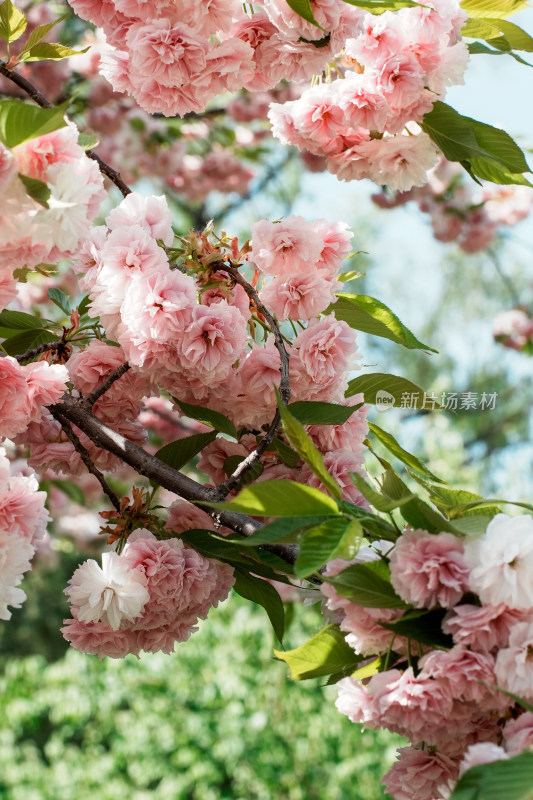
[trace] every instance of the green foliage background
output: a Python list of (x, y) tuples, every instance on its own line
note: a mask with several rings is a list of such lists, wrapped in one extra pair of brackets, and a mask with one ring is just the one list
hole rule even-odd
[[(210, 619), (173, 655), (146, 655), (139, 661), (132, 656), (120, 661), (82, 655), (70, 649), (60, 657), (61, 643), (53, 640), (53, 625), (60, 610), (49, 605), (49, 625), (36, 626), (34, 616), (39, 605), (46, 612), (48, 590), (57, 594), (63, 571), (71, 572), (72, 564), (32, 572), (34, 584), (25, 607), (0, 629), (0, 797), (4, 800), (78, 800), (93, 797), (105, 800), (160, 798), (164, 800), (373, 800), (385, 797), (379, 782), (402, 740), (383, 731), (362, 733), (334, 708), (335, 687), (322, 687), (320, 681), (292, 682), (287, 678), (285, 665), (272, 659), (273, 633), (263, 612), (235, 596), (210, 614)], [(318, 609), (296, 607), (286, 646), (298, 645), (319, 627)], [(33, 637), (34, 652), (46, 652), (57, 660), (47, 662), (42, 655), (13, 656), (13, 651), (27, 653)]]

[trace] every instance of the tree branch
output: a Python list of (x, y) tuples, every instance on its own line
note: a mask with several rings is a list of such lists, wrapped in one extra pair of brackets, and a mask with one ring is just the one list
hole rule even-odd
[[(53, 104), (29, 81), (14, 70), (8, 68), (6, 62), (0, 59), (0, 74), (3, 75), (24, 91), (36, 104), (43, 108), (54, 108)], [(115, 170), (109, 165), (93, 150), (87, 150), (86, 155), (97, 163), (102, 174), (109, 178), (117, 187), (124, 197), (130, 194), (132, 191), (122, 179), (119, 172)]]
[(59, 341), (46, 343), (27, 351), (24, 353), (13, 357), (20, 363), (32, 359), (36, 356), (48, 351), (52, 351), (60, 349), (65, 346), (65, 342), (62, 340)]
[(102, 395), (105, 394), (115, 381), (119, 380), (130, 368), (129, 362), (124, 362), (111, 372), (103, 382), (97, 388), (81, 401), (82, 406), (87, 409), (91, 409)]
[(95, 476), (101, 485), (103, 490), (110, 500), (115, 509), (120, 513), (121, 509), (119, 499), (109, 486), (106, 481), (102, 472), (96, 467), (91, 458), (89, 453), (73, 430), (69, 421), (61, 412), (58, 407), (49, 408), (53, 416), (60, 424), (65, 434), (71, 442), (83, 461), (89, 472)]
[[(289, 356), (279, 327), (274, 317), (262, 302), (254, 288), (240, 273), (237, 268), (229, 266), (223, 262), (215, 262), (211, 267), (216, 271), (224, 271), (231, 276), (233, 280), (243, 288), (268, 323), (275, 340), (275, 344), (280, 356), (280, 369), (281, 377), (279, 390), (282, 401), (285, 405), (289, 403), (290, 397)], [(227, 480), (218, 485), (217, 490), (221, 500), (228, 495), (238, 484), (243, 475), (251, 469), (255, 463), (259, 461), (278, 431), (281, 424), (281, 416), (278, 408), (268, 430), (259, 444), (239, 465)]]

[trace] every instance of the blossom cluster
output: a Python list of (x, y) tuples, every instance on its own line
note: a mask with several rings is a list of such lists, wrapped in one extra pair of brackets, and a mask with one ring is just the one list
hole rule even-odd
[(488, 183), (480, 187), (465, 179), (461, 165), (443, 159), (428, 174), (428, 182), (424, 186), (394, 193), (383, 191), (372, 196), (374, 201), (380, 208), (394, 208), (414, 200), (422, 212), (429, 214), (434, 237), (441, 242), (456, 242), (465, 253), (481, 252), (489, 247), (498, 235), (502, 227), (514, 226), (527, 217), (533, 203), (533, 189), (527, 186), (518, 185), (496, 186)]
[[(87, 158), (83, 149), (78, 143), (78, 129), (70, 122), (66, 127), (20, 144), (10, 150), (0, 143), (0, 184), (3, 200), (0, 218), (0, 307), (5, 308), (16, 295), (16, 282), (12, 274), (18, 268), (35, 266), (43, 262), (53, 263), (74, 253), (99, 211), (100, 205), (105, 196), (102, 177), (96, 163)], [(50, 193), (45, 206), (31, 197), (19, 175), (43, 183)]]
[(379, 185), (387, 185), (394, 190), (404, 191), (426, 183), (427, 173), (437, 162), (437, 149), (418, 124), (436, 101), (443, 98), (449, 85), (462, 83), (468, 57), (467, 46), (460, 40), (459, 31), (466, 17), (458, 3), (438, 1), (422, 7), (401, 9), (396, 12), (387, 11), (378, 17), (368, 14), (361, 15), (345, 42), (337, 66), (337, 79), (319, 84), (305, 90), (299, 99), (282, 105), (272, 104), (269, 116), (275, 137), (317, 156), (326, 156), (326, 168), (342, 180), (369, 178)]
[(64, 636), (77, 649), (83, 652), (119, 658), (131, 653), (138, 655), (140, 651), (172, 653), (176, 642), (186, 641), (194, 630), (199, 618), (205, 618), (211, 608), (226, 598), (234, 582), (233, 569), (225, 564), (204, 557), (177, 538), (159, 540), (147, 529), (137, 529), (130, 536), (122, 553), (106, 552), (102, 554), (102, 567), (93, 559), (84, 562), (74, 573), (65, 591), (71, 603), (72, 618), (65, 621)]
[(4, 448), (0, 448), (0, 619), (7, 620), (12, 616), (8, 607), (18, 608), (27, 597), (22, 589), (18, 588), (24, 573), (31, 569), (31, 563), (38, 541), (42, 537), (49, 518), (45, 505), (46, 493), (38, 490), (38, 481), (34, 473), (23, 462), (9, 461)]
[(519, 307), (507, 311), (501, 312), (494, 317), (493, 326), (493, 335), (495, 339), (506, 347), (531, 354), (533, 351), (533, 317), (526, 309)]
[[(530, 655), (533, 645), (533, 588), (530, 577), (533, 566), (533, 519), (529, 516), (509, 517), (500, 513), (493, 518), (483, 534), (466, 538), (447, 532), (435, 533), (407, 528), (393, 547), (388, 543), (386, 553), (393, 588), (410, 611), (415, 629), (411, 639), (385, 628), (404, 614), (405, 608), (364, 608), (339, 595), (331, 583), (323, 585), (327, 608), (336, 613), (348, 644), (362, 657), (381, 657), (382, 670), (359, 682), (354, 676), (340, 680), (337, 708), (351, 720), (375, 728), (386, 728), (409, 738), (412, 747), (400, 750), (399, 759), (383, 779), (388, 793), (397, 800), (443, 800), (448, 797), (458, 776), (472, 765), (510, 757), (533, 743), (533, 713), (523, 713), (516, 718), (515, 701), (505, 691), (529, 700), (533, 699), (533, 666)], [(449, 637), (437, 648), (429, 646), (424, 635), (417, 642), (415, 610), (430, 611), (442, 620), (440, 634)], [(331, 563), (329, 575), (337, 573), (346, 563)]]

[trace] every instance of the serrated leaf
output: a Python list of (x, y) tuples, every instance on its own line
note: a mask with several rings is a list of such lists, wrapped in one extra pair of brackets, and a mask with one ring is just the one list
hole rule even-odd
[(234, 570), (235, 582), (233, 588), (239, 595), (249, 600), (262, 606), (266, 611), (278, 640), (281, 643), (283, 639), (285, 623), (285, 616), (284, 607), (279, 594), (271, 584), (260, 578), (255, 577), (238, 568)]
[(322, 27), (317, 22), (314, 17), (311, 5), (310, 0), (286, 0), (287, 3), (294, 12), (307, 21), (318, 27)]
[(277, 480), (264, 481), (245, 488), (230, 502), (215, 504), (206, 504), (213, 507), (240, 512), (261, 517), (269, 516), (282, 517), (305, 516), (333, 516), (338, 514), (338, 508), (334, 499), (319, 490), (309, 486), (288, 480), (276, 479)]
[(0, 313), (0, 326), (6, 328), (18, 330), (34, 330), (45, 325), (46, 321), (39, 319), (39, 318), (24, 312), (9, 310), (5, 310)]
[(528, 6), (528, 0), (462, 0), (461, 7), (467, 12), (470, 17), (477, 18), (492, 18), (497, 19), (504, 18)]
[(175, 441), (164, 446), (155, 453), (155, 457), (159, 459), (173, 468), (179, 470), (184, 466), (207, 445), (214, 441), (217, 435), (216, 431), (207, 433), (194, 435)]
[(31, 105), (22, 101), (9, 99), (0, 101), (0, 139), (7, 147), (12, 148), (24, 142), (44, 135), (66, 126), (64, 115), (70, 103), (70, 100), (56, 107), (50, 108), (41, 108), (35, 105)]
[(415, 498), (415, 495), (409, 494), (399, 498), (391, 498), (378, 491), (369, 483), (362, 478), (362, 476), (356, 473), (349, 473), (355, 485), (368, 502), (379, 512), (387, 513), (399, 507)]
[(72, 304), (70, 298), (61, 290), (57, 288), (53, 287), (53, 288), (48, 289), (48, 298), (68, 316), (70, 317), (72, 310)]
[(17, 40), (24, 32), (27, 26), (27, 19), (23, 13), (11, 3), (11, 0), (5, 0), (0, 6), (0, 38), (9, 43)]
[[(263, 464), (259, 461), (256, 461), (249, 470), (243, 474), (239, 482), (239, 486), (243, 486), (253, 482), (260, 477), (264, 470)], [(245, 460), (245, 456), (234, 455), (225, 459), (223, 466), (225, 474), (229, 477), (235, 472), (240, 463)]]
[(522, 173), (513, 173), (494, 160), (483, 158), (472, 158), (469, 163), (471, 170), (478, 178), (502, 185), (520, 185), (533, 186), (533, 185)]
[(348, 406), (331, 403), (312, 401), (297, 401), (289, 404), (287, 407), (291, 414), (301, 423), (305, 425), (343, 425), (349, 418), (360, 406)]
[(421, 349), (427, 351), (438, 352), (432, 348), (420, 342), (389, 308), (376, 299), (368, 296), (342, 293), (337, 293), (338, 300), (327, 309), (325, 313), (334, 313), (336, 318), (344, 321), (353, 328), (369, 334), (388, 339), (409, 349)]
[(55, 26), (70, 16), (70, 12), (67, 12), (58, 18), (46, 24), (40, 25), (33, 29), (24, 46), (24, 48), (21, 52), (22, 55), (43, 39)]
[[(394, 406), (397, 407), (438, 409), (441, 407), (438, 402), (434, 402), (428, 393), (412, 382), (402, 377), (383, 373), (372, 373), (367, 375), (363, 375), (353, 379), (349, 382), (345, 397), (350, 397), (363, 392), (365, 403), (383, 405), (382, 409)], [(392, 400), (389, 405), (387, 395), (392, 395)]]
[(84, 132), (80, 132), (78, 135), (78, 145), (84, 149), (85, 151), (93, 149), (95, 147), (99, 144), (99, 139), (95, 134)]
[(302, 680), (336, 674), (347, 669), (356, 668), (362, 657), (355, 654), (345, 641), (345, 634), (341, 632), (338, 625), (327, 625), (300, 647), (287, 651), (274, 650), (274, 654), (277, 659), (285, 662), (288, 666), (293, 680)]
[(49, 331), (38, 328), (39, 329), (26, 330), (14, 335), (2, 343), (2, 347), (6, 351), (8, 355), (20, 355), (42, 344), (50, 342), (57, 341), (57, 336)]
[(453, 640), (450, 635), (443, 633), (441, 625), (444, 617), (449, 609), (410, 610), (397, 620), (378, 623), (383, 627), (397, 634), (435, 648), (450, 649), (453, 645)]
[(304, 578), (318, 571), (326, 562), (330, 560), (337, 549), (351, 521), (344, 517), (335, 517), (307, 530), (301, 538), (298, 555), (295, 565), (295, 574), (300, 578)]
[(405, 464), (410, 467), (416, 470), (429, 479), (437, 483), (446, 483), (432, 473), (418, 458), (401, 447), (394, 437), (389, 433), (373, 423), (368, 423), (369, 429), (386, 448), (389, 452)]
[(242, 547), (255, 547), (273, 543), (282, 540), (288, 543), (293, 543), (298, 542), (304, 532), (321, 523), (333, 518), (330, 516), (300, 516), (296, 517), (283, 517), (262, 527), (256, 532), (249, 537), (238, 541)]
[(45, 208), (49, 208), (48, 201), (51, 195), (51, 191), (47, 184), (37, 179), (18, 173), (18, 176), (22, 183), (28, 196)]
[(524, 752), (512, 758), (475, 766), (467, 770), (458, 781), (448, 800), (530, 800), (533, 796), (533, 752)]
[(340, 595), (363, 607), (380, 608), (407, 608), (408, 606), (396, 593), (390, 582), (390, 573), (384, 561), (377, 561), (364, 564), (352, 565), (334, 577), (326, 577), (325, 581), (332, 584)]
[(316, 477), (320, 480), (322, 484), (332, 495), (338, 499), (342, 499), (342, 490), (335, 478), (326, 469), (322, 455), (316, 447), (302, 425), (283, 404), (277, 394), (279, 408), (283, 425), (283, 429), (291, 445), (310, 468)]
[(233, 423), (223, 414), (214, 410), (186, 403), (176, 398), (173, 398), (185, 416), (200, 422), (226, 434), (231, 437), (237, 438), (237, 432)]
[(75, 50), (63, 45), (56, 43), (40, 42), (28, 50), (24, 58), (24, 62), (30, 62), (48, 60), (60, 60), (88, 52), (89, 47), (79, 50)]

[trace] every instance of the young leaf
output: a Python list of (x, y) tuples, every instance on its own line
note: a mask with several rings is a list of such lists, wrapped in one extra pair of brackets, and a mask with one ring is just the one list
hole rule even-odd
[(277, 480), (264, 481), (245, 488), (232, 501), (217, 504), (209, 503), (208, 505), (226, 510), (236, 511), (260, 517), (269, 516), (282, 517), (305, 516), (334, 516), (338, 514), (338, 508), (334, 499), (315, 488), (288, 480), (275, 479)]
[(9, 43), (17, 40), (24, 32), (27, 26), (27, 20), (24, 14), (12, 4), (11, 0), (5, 0), (0, 6), (0, 38)]
[(365, 403), (372, 404), (384, 404), (384, 396), (377, 393), (384, 393), (392, 396), (393, 401), (389, 406), (415, 408), (439, 409), (441, 405), (432, 399), (431, 393), (427, 393), (417, 385), (404, 378), (393, 375), (381, 373), (370, 373), (353, 379), (349, 382), (345, 397), (351, 397), (359, 393), (363, 393)]
[(55, 288), (49, 288), (48, 291), (48, 298), (57, 306), (68, 316), (70, 316), (72, 309), (72, 304), (70, 299), (62, 290)]
[(531, 800), (533, 781), (533, 752), (523, 752), (515, 757), (475, 766), (467, 770), (458, 781), (448, 800)]
[(51, 190), (45, 183), (37, 179), (26, 176), (20, 173), (17, 174), (23, 184), (27, 194), (30, 197), (45, 208), (49, 208), (48, 204), (51, 194)]
[(67, 12), (51, 22), (38, 26), (32, 30), (25, 44), (23, 49), (20, 54), (21, 56), (39, 42), (58, 24), (70, 16), (70, 12)]
[(207, 445), (213, 441), (217, 435), (216, 431), (207, 433), (194, 435), (175, 441), (164, 446), (155, 453), (155, 457), (159, 459), (175, 469), (179, 470), (184, 466)]
[(343, 425), (356, 410), (359, 406), (348, 406), (331, 403), (312, 401), (296, 401), (288, 405), (289, 412), (301, 423), (305, 425)]
[(287, 3), (292, 10), (301, 17), (319, 28), (320, 26), (315, 19), (312, 10), (310, 0), (286, 0)]
[(369, 296), (337, 293), (338, 300), (327, 309), (325, 313), (335, 313), (335, 317), (348, 323), (352, 328), (393, 341), (409, 349), (420, 349), (433, 352), (437, 351), (419, 341), (410, 330), (406, 328), (403, 324), (389, 308), (379, 301)]
[(462, 0), (461, 5), (462, 9), (471, 17), (476, 18), (482, 18), (497, 19), (504, 18), (524, 8), (528, 5), (528, 0)]
[(405, 464), (416, 470), (429, 479), (437, 483), (445, 483), (444, 481), (433, 474), (418, 458), (401, 447), (394, 437), (389, 433), (385, 431), (378, 426), (372, 423), (368, 423), (369, 429), (376, 437), (387, 449), (390, 453), (396, 457)]
[(323, 485), (332, 495), (338, 499), (342, 499), (342, 490), (335, 478), (326, 469), (322, 455), (316, 447), (302, 425), (281, 402), (278, 394), (278, 404), (283, 424), (283, 429), (291, 445), (319, 479)]
[(334, 577), (325, 578), (326, 582), (331, 583), (336, 589), (338, 594), (361, 606), (375, 608), (408, 608), (407, 604), (396, 594), (390, 582), (390, 574), (384, 561), (377, 561), (364, 564), (352, 565)]
[(40, 42), (28, 50), (24, 58), (25, 62), (30, 62), (46, 60), (59, 60), (80, 54), (86, 53), (89, 49), (88, 47), (78, 51), (57, 43)]
[(45, 135), (66, 126), (64, 115), (71, 101), (67, 101), (57, 107), (49, 108), (42, 108), (17, 100), (1, 100), (0, 105), (0, 139), (7, 147), (11, 148), (26, 141)]
[(358, 656), (345, 642), (345, 634), (341, 632), (338, 625), (327, 625), (300, 647), (287, 651), (274, 650), (274, 654), (278, 660), (285, 662), (288, 666), (293, 680), (302, 680), (330, 675), (348, 669), (355, 669), (358, 663), (362, 660), (362, 656)]
[(235, 581), (233, 588), (242, 597), (260, 605), (264, 608), (268, 615), (278, 641), (281, 643), (283, 638), (285, 622), (284, 615), (284, 607), (279, 594), (271, 584), (260, 578), (255, 577), (241, 569), (237, 568), (234, 570)]
[(83, 132), (78, 133), (78, 143), (80, 147), (87, 151), (96, 147), (99, 143), (99, 139), (95, 134)]
[(186, 403), (176, 398), (173, 398), (185, 416), (200, 422), (226, 434), (231, 437), (237, 438), (237, 432), (234, 425), (226, 416), (219, 412), (206, 408)]
[[(326, 562), (330, 560), (337, 549), (347, 529), (352, 523), (348, 518), (339, 516), (330, 519), (306, 531), (301, 539), (298, 556), (295, 565), (295, 574), (300, 578), (306, 577), (319, 570)], [(361, 532), (360, 525), (358, 528)]]

